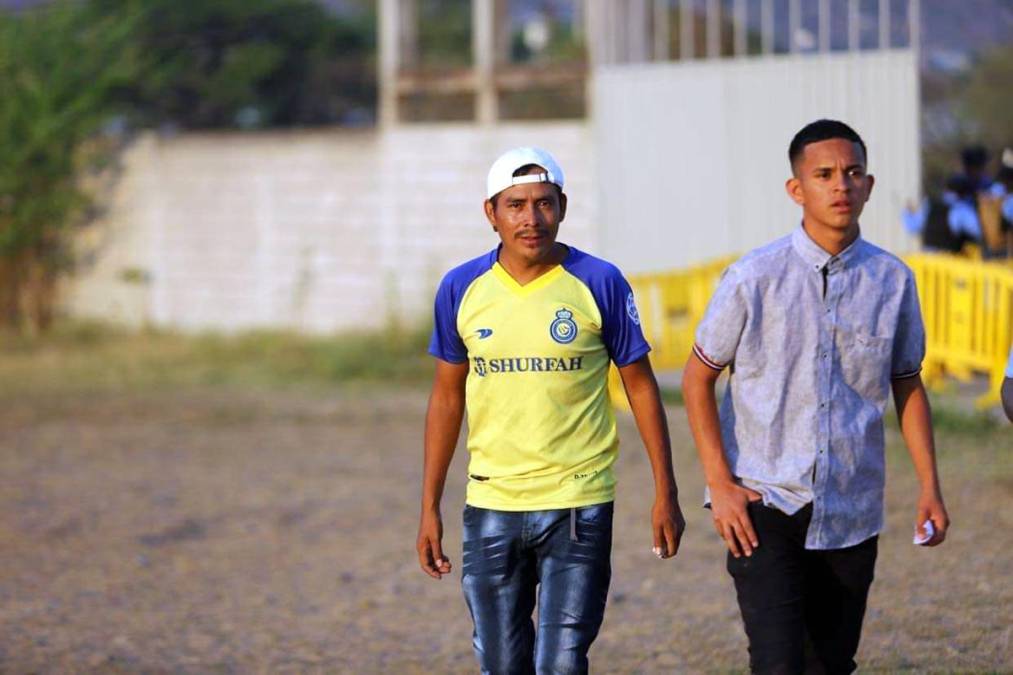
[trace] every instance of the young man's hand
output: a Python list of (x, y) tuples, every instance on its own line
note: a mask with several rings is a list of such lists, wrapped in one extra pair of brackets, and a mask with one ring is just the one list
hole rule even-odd
[(726, 544), (733, 556), (737, 558), (742, 555), (751, 556), (754, 549), (760, 545), (747, 510), (748, 502), (762, 500), (761, 494), (730, 481), (710, 485), (712, 515), (715, 528)]
[(661, 560), (673, 557), (677, 554), (682, 536), (685, 530), (686, 523), (676, 496), (656, 498), (652, 510), (652, 524), (654, 545), (653, 551)]
[(918, 500), (915, 526), (917, 534), (923, 538), (926, 533), (923, 528), (923, 524), (928, 520), (932, 521), (934, 532), (932, 537), (922, 545), (929, 546), (935, 546), (942, 543), (945, 539), (946, 533), (950, 523), (948, 515), (941, 496), (935, 491), (923, 492)]
[(936, 546), (944, 541), (949, 524), (949, 519), (942, 497), (935, 457), (935, 446), (933, 437), (930, 404), (921, 377), (917, 375), (896, 379), (891, 384), (902, 435), (912, 459), (915, 470), (922, 487), (917, 505), (915, 528), (919, 539), (924, 539), (926, 534), (923, 524), (931, 519), (934, 533), (922, 546)]
[(427, 574), (436, 579), (441, 579), (443, 574), (449, 574), (451, 570), (451, 564), (448, 558), (442, 553), (442, 540), (443, 530), (441, 514), (437, 511), (424, 511), (421, 517), (418, 536), (416, 545), (421, 568)]

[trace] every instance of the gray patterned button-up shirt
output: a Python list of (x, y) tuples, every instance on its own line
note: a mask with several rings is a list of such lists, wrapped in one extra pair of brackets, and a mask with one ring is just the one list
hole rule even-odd
[(860, 238), (835, 257), (823, 250), (802, 229), (748, 254), (727, 269), (696, 332), (695, 354), (715, 370), (731, 365), (731, 376), (720, 409), (722, 437), (729, 468), (741, 484), (762, 494), (764, 503), (791, 515), (811, 501), (814, 509), (805, 547), (812, 549), (836, 549), (858, 544), (882, 530), (885, 468), (883, 415), (891, 390), (891, 380), (918, 375), (924, 355), (924, 333), (913, 275), (899, 259)]

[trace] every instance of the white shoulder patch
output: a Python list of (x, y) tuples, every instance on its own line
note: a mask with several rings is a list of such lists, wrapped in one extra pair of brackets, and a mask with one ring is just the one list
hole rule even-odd
[(636, 325), (640, 325), (640, 320), (639, 313), (636, 306), (634, 296), (631, 290), (626, 300), (626, 311), (629, 317)]

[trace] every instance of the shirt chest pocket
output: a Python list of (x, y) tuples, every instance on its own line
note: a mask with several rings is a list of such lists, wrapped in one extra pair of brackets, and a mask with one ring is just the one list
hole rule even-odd
[(878, 401), (888, 394), (891, 368), (893, 338), (886, 336), (878, 336), (842, 325), (836, 333), (836, 344), (843, 383), (866, 400)]

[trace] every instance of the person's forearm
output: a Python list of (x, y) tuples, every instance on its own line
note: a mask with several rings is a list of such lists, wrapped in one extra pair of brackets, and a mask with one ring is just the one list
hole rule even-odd
[(934, 440), (932, 430), (931, 411), (927, 395), (919, 377), (915, 377), (896, 381), (893, 386), (895, 402), (902, 435), (906, 444), (923, 491), (930, 491), (935, 494), (941, 494), (936, 463)]
[(665, 498), (672, 497), (677, 498), (678, 492), (672, 463), (670, 437), (668, 431), (666, 414), (660, 400), (660, 393), (655, 378), (653, 376), (639, 378), (627, 386), (627, 393), (637, 426), (643, 441), (652, 469), (657, 497)]
[(688, 420), (707, 483), (712, 486), (724, 482), (732, 482), (733, 478), (724, 453), (720, 429), (720, 424), (714, 388), (715, 377), (699, 369), (708, 367), (696, 361), (692, 355), (683, 376), (683, 393)]
[(430, 397), (426, 418), (422, 496), (422, 509), (434, 511), (439, 509), (448, 470), (453, 457), (462, 421), (464, 409), (464, 398), (454, 393), (434, 391)]

